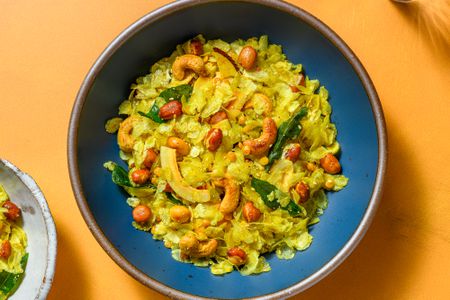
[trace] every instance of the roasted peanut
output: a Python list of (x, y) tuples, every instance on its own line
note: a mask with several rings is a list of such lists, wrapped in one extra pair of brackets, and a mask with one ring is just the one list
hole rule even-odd
[(161, 119), (166, 120), (172, 119), (177, 117), (181, 115), (182, 113), (182, 106), (181, 102), (176, 100), (172, 100), (165, 104), (160, 108), (159, 114), (158, 114)]
[(296, 162), (298, 159), (301, 152), (301, 148), (300, 144), (292, 144), (288, 149), (285, 154), (285, 157), (289, 160), (293, 162)]
[(202, 55), (203, 53), (203, 45), (200, 40), (194, 39), (189, 42), (189, 50), (190, 54), (197, 55)]
[(148, 206), (144, 205), (138, 205), (133, 209), (132, 214), (133, 218), (135, 222), (141, 223), (148, 222), (150, 219), (152, 215), (151, 209)]
[(254, 66), (256, 61), (257, 53), (255, 49), (251, 46), (245, 46), (241, 51), (238, 57), (238, 61), (241, 66), (245, 69), (247, 70), (251, 70)]
[(261, 215), (261, 211), (257, 208), (256, 208), (252, 202), (246, 202), (242, 210), (244, 218), (248, 221), (246, 222), (253, 222), (257, 221), (260, 217)]
[(299, 203), (303, 203), (307, 201), (309, 199), (310, 193), (309, 186), (303, 182), (300, 182), (296, 185), (295, 190), (299, 195), (300, 197)]
[(185, 54), (176, 58), (172, 66), (172, 73), (176, 80), (183, 80), (185, 76), (186, 70), (191, 70), (197, 74), (201, 76), (207, 76), (207, 72), (205, 68), (203, 59), (201, 57), (191, 54)]
[(131, 175), (131, 178), (133, 182), (140, 185), (144, 184), (150, 179), (151, 173), (148, 169), (137, 169), (139, 170), (134, 170)]
[(172, 220), (178, 223), (184, 223), (189, 222), (191, 216), (191, 212), (190, 211), (186, 206), (180, 205), (176, 205), (172, 207), (171, 206), (169, 213)]
[(236, 256), (228, 256), (228, 259), (233, 265), (238, 266), (245, 264), (245, 259), (240, 258), (242, 257)]
[(211, 128), (208, 132), (205, 138), (205, 145), (208, 150), (213, 152), (217, 150), (220, 146), (222, 142), (223, 134), (221, 129), (219, 128)]
[(209, 124), (214, 125), (222, 121), (223, 120), (228, 119), (228, 115), (223, 111), (218, 111), (218, 112), (211, 116), (211, 118), (209, 120)]
[(231, 263), (237, 266), (241, 265), (245, 263), (247, 258), (246, 252), (242, 249), (238, 247), (233, 247), (228, 250), (227, 253), (228, 258)]
[(0, 258), (7, 259), (8, 259), (11, 254), (11, 245), (9, 241), (10, 240), (7, 240), (3, 241), (0, 247)]
[(21, 211), (19, 207), (15, 204), (9, 200), (6, 200), (2, 206), (2, 207), (6, 208), (8, 211), (4, 213), (4, 214), (8, 220), (14, 221), (18, 219), (20, 217)]
[(133, 128), (137, 117), (135, 116), (130, 116), (127, 118), (122, 122), (120, 124), (118, 132), (117, 137), (118, 144), (120, 149), (125, 152), (132, 152), (135, 141), (134, 137), (132, 135)]
[(209, 240), (210, 241), (200, 243), (196, 252), (198, 252), (194, 255), (197, 257), (206, 257), (210, 256), (216, 251), (218, 244), (217, 240), (213, 239)]
[(155, 151), (153, 149), (149, 148), (146, 152), (146, 155), (143, 162), (144, 166), (150, 169), (155, 161), (157, 160), (157, 155)]
[(341, 171), (341, 167), (339, 162), (338, 160), (333, 154), (329, 153), (320, 159), (320, 164), (321, 166), (325, 171), (326, 172), (330, 174), (336, 174), (340, 172)]
[(260, 155), (267, 151), (272, 145), (275, 141), (277, 137), (277, 128), (275, 123), (272, 118), (264, 118), (262, 128), (262, 133), (260, 137), (252, 140), (247, 140), (243, 142), (242, 150), (245, 155)]
[(167, 146), (176, 150), (179, 155), (184, 156), (188, 155), (190, 151), (190, 146), (183, 140), (177, 137), (172, 137), (174, 136), (170, 137), (169, 137), (167, 141)]

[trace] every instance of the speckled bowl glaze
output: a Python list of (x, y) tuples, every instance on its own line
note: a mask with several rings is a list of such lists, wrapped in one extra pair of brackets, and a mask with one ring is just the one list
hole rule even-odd
[(9, 195), (11, 200), (19, 206), (22, 210), (23, 228), (27, 235), (28, 242), (27, 251), (29, 255), (24, 278), (17, 291), (8, 299), (13, 300), (22, 300), (26, 299), (35, 300), (44, 300), (49, 292), (52, 284), (54, 274), (57, 250), (57, 236), (54, 222), (48, 206), (44, 196), (34, 180), (27, 174), (21, 171), (11, 163), (2, 159), (0, 162), (0, 182), (4, 187)]
[[(376, 91), (366, 71), (349, 47), (328, 27), (307, 12), (281, 1), (259, 0), (234, 1), (208, 0), (200, 1), (192, 0), (175, 2), (146, 15), (121, 33), (98, 58), (82, 84), (73, 108), (68, 139), (68, 157), (72, 186), (82, 214), (88, 226), (100, 244), (119, 266), (142, 283), (170, 297), (184, 299), (223, 298), (229, 299), (244, 298), (273, 299), (287, 298), (313, 285), (337, 267), (354, 249), (370, 225), (380, 198), (386, 165), (387, 143), (383, 113)], [(194, 36), (200, 32), (208, 39), (221, 38), (228, 41), (267, 34), (271, 43), (281, 44), (288, 58), (295, 63), (302, 63), (309, 78), (317, 78), (329, 89), (333, 109), (332, 120), (339, 130), (338, 139), (342, 147), (340, 159), (344, 174), (350, 178), (349, 184), (342, 192), (329, 194), (329, 206), (319, 223), (310, 228), (314, 239), (310, 248), (296, 255), (293, 260), (279, 260), (275, 255), (266, 255), (272, 269), (269, 273), (245, 277), (236, 272), (222, 276), (213, 276), (209, 269), (181, 263), (172, 259), (170, 251), (163, 246), (162, 242), (153, 240), (150, 234), (135, 230), (131, 225), (131, 210), (125, 202), (126, 195), (111, 182), (110, 174), (101, 165), (108, 160), (119, 161), (116, 137), (104, 132), (105, 121), (117, 114), (118, 105), (128, 96), (130, 84), (139, 76), (147, 73), (152, 63), (170, 54), (176, 45)]]

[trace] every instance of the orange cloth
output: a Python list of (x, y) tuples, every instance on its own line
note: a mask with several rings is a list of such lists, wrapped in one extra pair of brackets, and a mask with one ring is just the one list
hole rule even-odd
[[(450, 107), (449, 103), (450, 71), (450, 59), (434, 49), (410, 16), (388, 0), (366, 1), (341, 0), (337, 1), (315, 1), (297, 0), (292, 2), (310, 12), (329, 25), (346, 41), (363, 63), (375, 84), (384, 108), (389, 133), (389, 165), (384, 196), (377, 215), (365, 238), (350, 257), (335, 271), (319, 283), (294, 299), (369, 299), (450, 299), (449, 275), (450, 265), (450, 168), (446, 165), (450, 147)], [(167, 299), (132, 279), (111, 260), (91, 235), (78, 210), (70, 185), (66, 160), (66, 147), (68, 120), (77, 91), (86, 73), (100, 53), (124, 28), (143, 15), (169, 1), (72, 0), (58, 1), (35, 1), (15, 0), (2, 2), (0, 12), (0, 79), (1, 101), (0, 156), (11, 161), (34, 177), (46, 196), (57, 224), (59, 241), (56, 274), (49, 300), (110, 299)]]

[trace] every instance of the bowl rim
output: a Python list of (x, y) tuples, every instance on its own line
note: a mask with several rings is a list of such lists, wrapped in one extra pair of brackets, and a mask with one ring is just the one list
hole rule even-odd
[(11, 170), (16, 176), (26, 187), (33, 196), (33, 197), (37, 202), (40, 208), (44, 221), (47, 233), (48, 242), (47, 249), (48, 253), (44, 277), (35, 297), (34, 300), (45, 300), (51, 288), (53, 281), (55, 271), (57, 251), (57, 236), (56, 227), (49, 207), (44, 195), (34, 179), (28, 174), (22, 171), (12, 163), (5, 159), (0, 159), (0, 163)]
[(139, 282), (171, 298), (184, 299), (210, 299), (177, 290), (154, 279), (139, 270), (124, 257), (118, 251), (107, 238), (97, 223), (88, 205), (82, 189), (77, 161), (77, 147), (78, 127), (82, 110), (87, 96), (98, 74), (114, 53), (127, 41), (143, 28), (165, 17), (198, 4), (205, 4), (221, 2), (238, 3), (251, 3), (261, 5), (287, 13), (301, 20), (318, 31), (336, 47), (337, 47), (351, 65), (361, 81), (369, 99), (376, 125), (378, 140), (378, 162), (375, 182), (370, 200), (359, 225), (351, 237), (335, 256), (326, 263), (317, 271), (306, 278), (289, 287), (279, 291), (251, 298), (260, 300), (277, 299), (290, 297), (307, 289), (325, 277), (339, 266), (352, 252), (359, 243), (367, 231), (376, 213), (382, 195), (387, 164), (387, 137), (385, 121), (381, 104), (373, 83), (364, 67), (353, 51), (333, 30), (311, 14), (298, 7), (280, 0), (183, 0), (170, 3), (148, 13), (133, 23), (123, 31), (108, 45), (95, 62), (87, 74), (76, 97), (70, 119), (68, 137), (68, 165), (72, 188), (80, 211), (88, 227), (100, 245), (113, 260), (124, 270)]

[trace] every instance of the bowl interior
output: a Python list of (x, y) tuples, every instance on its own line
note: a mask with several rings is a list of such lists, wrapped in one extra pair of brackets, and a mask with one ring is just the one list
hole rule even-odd
[[(81, 185), (89, 208), (94, 219), (108, 240), (128, 262), (158, 282), (177, 290), (198, 296), (228, 298), (253, 297), (273, 293), (289, 287), (317, 272), (343, 248), (357, 229), (369, 204), (377, 175), (378, 147), (376, 124), (368, 96), (361, 80), (348, 60), (334, 44), (308, 22), (286, 12), (256, 3), (226, 2), (212, 2), (187, 6), (183, 11), (172, 11), (162, 18), (146, 17), (138, 23), (145, 25), (116, 50), (103, 55), (89, 76), (96, 79), (93, 84), (87, 83), (88, 92), (79, 116), (77, 136), (73, 135)], [(104, 121), (116, 115), (119, 103), (128, 97), (130, 84), (139, 76), (147, 73), (152, 63), (170, 54), (176, 45), (201, 32), (208, 39), (221, 38), (228, 41), (267, 34), (271, 43), (281, 44), (289, 60), (295, 63), (302, 63), (309, 77), (318, 79), (330, 91), (330, 101), (333, 108), (332, 120), (338, 128), (338, 140), (342, 146), (341, 161), (343, 172), (350, 180), (348, 186), (340, 193), (329, 193), (329, 206), (319, 223), (311, 228), (314, 240), (310, 248), (296, 255), (293, 260), (280, 260), (272, 255), (267, 256), (273, 271), (259, 275), (243, 277), (237, 272), (223, 276), (213, 276), (208, 269), (174, 261), (162, 242), (153, 240), (150, 234), (135, 230), (131, 225), (131, 210), (126, 203), (126, 195), (111, 182), (110, 174), (101, 165), (107, 160), (120, 161), (115, 136), (104, 132)], [(131, 33), (137, 28), (133, 27), (127, 33)], [(115, 47), (121, 43), (116, 41)]]
[(0, 183), (4, 186), (12, 201), (20, 207), (22, 211), (23, 228), (27, 235), (28, 243), (27, 250), (29, 256), (23, 281), (17, 291), (8, 299), (44, 299), (49, 291), (53, 279), (54, 265), (56, 257), (56, 234), (54, 230), (54, 225), (44, 198), (38, 187), (30, 177), (20, 171), (8, 162), (2, 160), (0, 163)]

